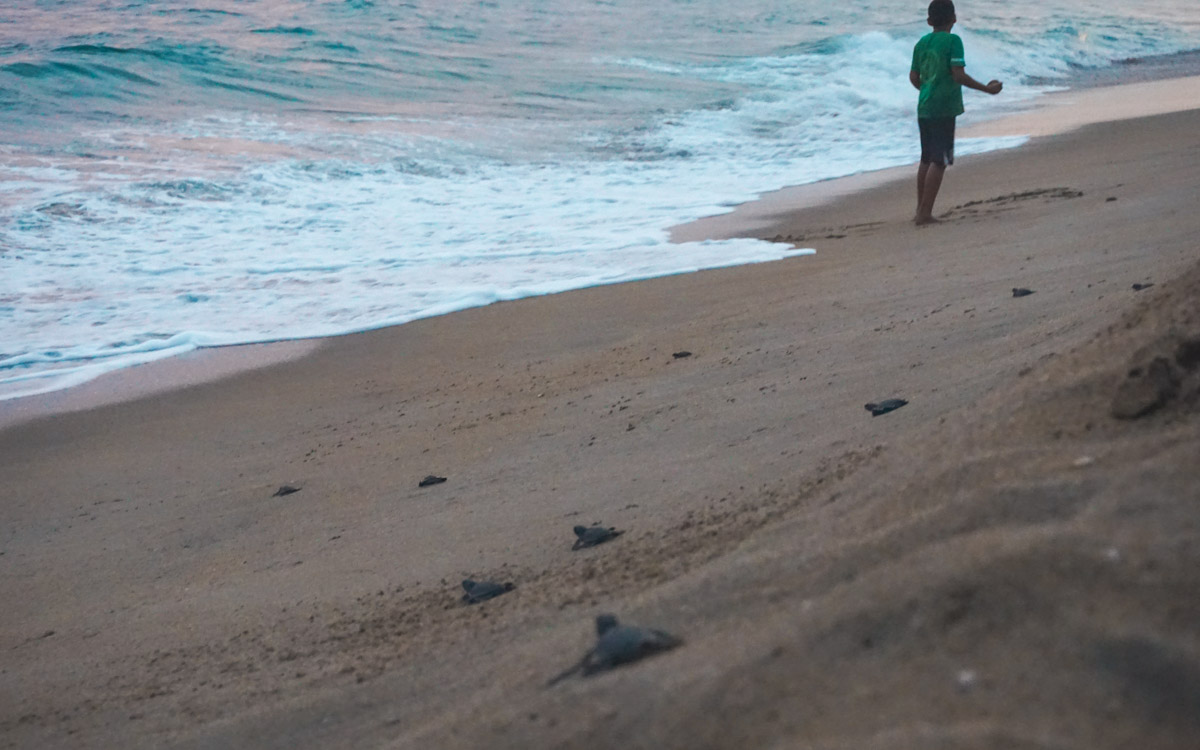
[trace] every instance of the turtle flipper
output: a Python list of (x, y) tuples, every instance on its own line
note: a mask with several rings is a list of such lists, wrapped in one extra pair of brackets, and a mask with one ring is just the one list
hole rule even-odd
[(588, 674), (586, 670), (589, 661), (595, 652), (595, 649), (590, 649), (580, 661), (566, 670), (549, 680), (545, 685), (546, 688), (551, 687), (564, 680), (578, 673)]
[(677, 647), (683, 645), (683, 639), (660, 630), (648, 630), (647, 632), (653, 637), (647, 639), (647, 645), (653, 652), (669, 650)]

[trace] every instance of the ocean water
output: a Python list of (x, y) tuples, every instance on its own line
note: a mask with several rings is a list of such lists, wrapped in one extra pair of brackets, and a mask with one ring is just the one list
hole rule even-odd
[[(0, 400), (67, 387), (106, 372), (202, 347), (347, 333), (521, 296), (789, 256), (790, 246), (752, 240), (670, 244), (669, 226), (721, 211), (770, 190), (915, 161), (915, 94), (906, 81), (912, 43), (925, 32), (923, 3), (882, 0), (395, 0), (7, 0), (0, 9)], [(958, 4), (970, 73), (1007, 82), (1001, 98), (968, 93), (969, 118), (988, 118), (1061, 85), (1076, 71), (1104, 68), (1124, 59), (1200, 49), (1200, 19), (1195, 0), (1014, 0)], [(960, 154), (1014, 146), (1019, 139), (961, 141)]]

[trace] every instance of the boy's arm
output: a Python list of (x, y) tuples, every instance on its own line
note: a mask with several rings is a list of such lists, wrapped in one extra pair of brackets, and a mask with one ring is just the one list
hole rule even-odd
[(909, 78), (911, 84), (919, 90), (922, 83), (919, 71), (919, 52), (923, 45), (919, 42), (914, 46)]
[(994, 95), (1001, 92), (1003, 85), (999, 80), (993, 80), (986, 84), (981, 83), (965, 72), (965, 68), (961, 66), (952, 66), (951, 71), (952, 77), (955, 82), (966, 87), (986, 93)]

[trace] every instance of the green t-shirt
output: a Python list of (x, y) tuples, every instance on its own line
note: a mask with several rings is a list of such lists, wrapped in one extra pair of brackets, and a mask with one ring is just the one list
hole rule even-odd
[(913, 50), (912, 70), (920, 73), (921, 85), (918, 106), (918, 118), (929, 118), (956, 117), (964, 112), (961, 84), (955, 82), (951, 74), (951, 67), (965, 67), (964, 48), (960, 37), (950, 32), (932, 32), (920, 39)]

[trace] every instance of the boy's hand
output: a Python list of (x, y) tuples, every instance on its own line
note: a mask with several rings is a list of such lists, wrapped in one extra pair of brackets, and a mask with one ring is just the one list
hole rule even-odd
[(998, 94), (1002, 91), (1003, 85), (999, 80), (992, 80), (984, 86), (984, 91), (989, 94), (994, 95)]

